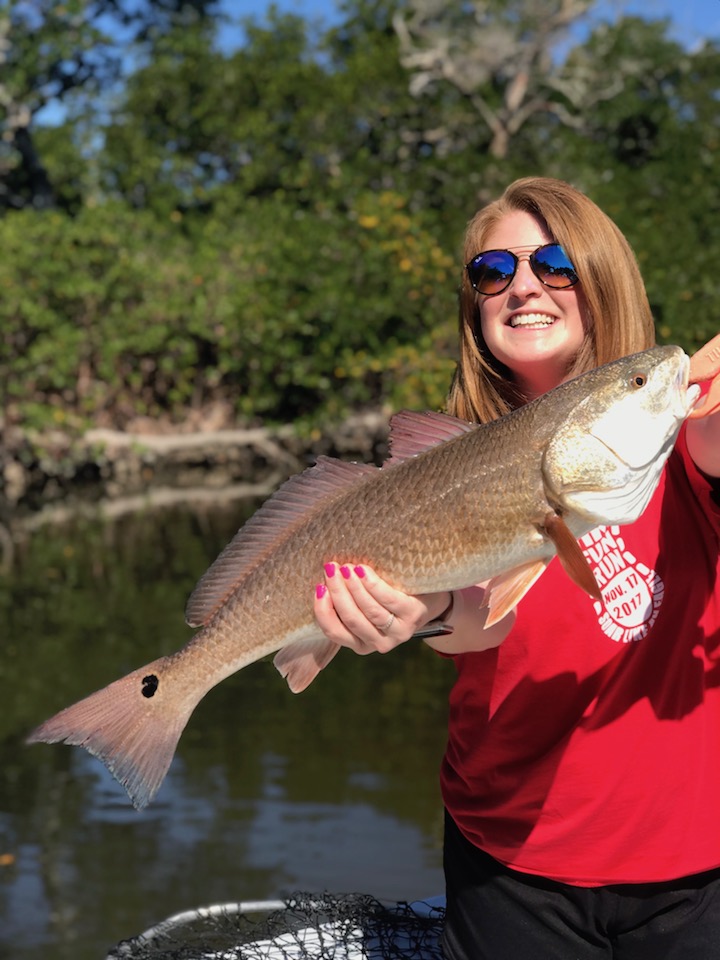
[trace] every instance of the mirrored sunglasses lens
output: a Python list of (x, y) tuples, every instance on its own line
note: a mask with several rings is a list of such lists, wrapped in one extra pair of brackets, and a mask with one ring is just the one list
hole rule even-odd
[(536, 273), (540, 280), (547, 286), (558, 289), (571, 286), (578, 282), (578, 277), (570, 260), (560, 244), (552, 244), (541, 248), (534, 252), (531, 258)]
[(468, 272), (472, 286), (480, 293), (490, 295), (502, 292), (508, 285), (516, 270), (516, 259), (507, 251), (492, 251), (480, 255), (470, 262), (468, 266)]

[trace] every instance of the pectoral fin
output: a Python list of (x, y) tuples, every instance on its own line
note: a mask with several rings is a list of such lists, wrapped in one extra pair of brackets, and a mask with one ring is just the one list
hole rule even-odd
[(570, 578), (584, 591), (597, 600), (602, 600), (602, 595), (592, 570), (578, 542), (561, 517), (555, 513), (549, 513), (545, 519), (544, 529), (548, 536), (552, 540), (563, 568)]
[[(544, 571), (549, 563), (549, 559), (530, 562), (512, 569), (494, 578), (488, 583), (484, 605), (490, 609), (485, 624), (486, 629), (503, 618), (517, 605)], [(545, 519), (543, 530), (555, 546), (561, 565), (570, 578), (585, 592), (598, 600), (602, 600), (602, 595), (592, 570), (576, 539), (562, 518), (557, 513), (549, 513)]]

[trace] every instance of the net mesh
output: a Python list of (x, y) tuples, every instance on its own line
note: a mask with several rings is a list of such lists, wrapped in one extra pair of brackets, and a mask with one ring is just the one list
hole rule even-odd
[(170, 918), (136, 937), (121, 942), (108, 955), (107, 960), (442, 960), (440, 940), (445, 909), (431, 901), (384, 903), (366, 894), (320, 895), (297, 894), (287, 900), (264, 903), (227, 904), (193, 910)]

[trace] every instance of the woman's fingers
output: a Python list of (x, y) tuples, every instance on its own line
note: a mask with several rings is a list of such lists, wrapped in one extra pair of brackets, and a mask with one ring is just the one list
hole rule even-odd
[(690, 359), (689, 383), (710, 381), (706, 391), (689, 415), (687, 419), (698, 419), (703, 418), (717, 411), (720, 406), (720, 333), (698, 350)]
[(374, 649), (366, 644), (351, 632), (339, 616), (334, 604), (333, 599), (325, 583), (319, 583), (316, 587), (314, 606), (314, 613), (316, 621), (327, 637), (336, 643), (352, 648), (358, 653), (372, 653)]
[(351, 647), (359, 653), (386, 652), (409, 639), (417, 627), (425, 623), (429, 616), (427, 605), (422, 598), (410, 596), (392, 587), (380, 578), (370, 567), (328, 563), (325, 568), (325, 578), (316, 591), (315, 613), (318, 623), (329, 638), (338, 643)]
[(689, 382), (693, 383), (713, 379), (720, 374), (720, 333), (701, 347), (690, 358)]
[(342, 575), (337, 564), (327, 564), (325, 574), (325, 580), (316, 586), (314, 610), (316, 621), (328, 638), (339, 644), (349, 647), (359, 654), (373, 653), (377, 648), (371, 643), (375, 638), (376, 632), (356, 603), (346, 583), (347, 578)]

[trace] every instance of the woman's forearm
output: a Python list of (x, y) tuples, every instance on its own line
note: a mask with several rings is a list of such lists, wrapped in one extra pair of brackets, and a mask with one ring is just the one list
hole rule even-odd
[(486, 650), (498, 646), (505, 638), (514, 624), (515, 618), (514, 610), (501, 620), (486, 629), (484, 628), (489, 608), (483, 606), (486, 591), (483, 586), (478, 585), (453, 592), (453, 601), (451, 613), (442, 619), (454, 629), (451, 634), (425, 639), (428, 645), (439, 652), (449, 654)]

